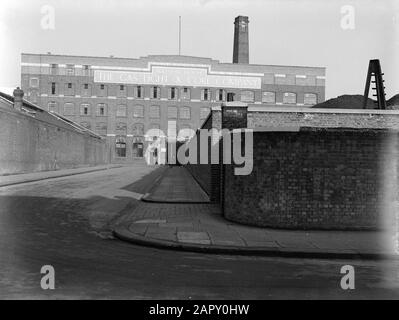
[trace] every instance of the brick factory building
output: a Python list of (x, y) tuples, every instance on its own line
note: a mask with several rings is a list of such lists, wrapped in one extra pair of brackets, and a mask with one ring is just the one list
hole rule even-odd
[(21, 83), (26, 99), (76, 122), (107, 138), (109, 162), (128, 162), (149, 155), (145, 153), (149, 142), (154, 140), (154, 136), (162, 135), (186, 137), (190, 136), (190, 129), (195, 130), (199, 128), (208, 115), (211, 107), (219, 105), (228, 100), (242, 101), (250, 105), (261, 105), (265, 108), (282, 105), (291, 106), (312, 106), (325, 100), (325, 67), (309, 67), (249, 64), (248, 17), (239, 16), (235, 20), (233, 63), (222, 63), (214, 59), (177, 55), (151, 55), (137, 59), (109, 57), (98, 57), (23, 53), (21, 59)]

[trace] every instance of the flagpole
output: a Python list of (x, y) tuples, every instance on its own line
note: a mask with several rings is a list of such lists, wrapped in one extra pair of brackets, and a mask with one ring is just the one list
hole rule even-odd
[(181, 16), (179, 16), (179, 55), (181, 55)]

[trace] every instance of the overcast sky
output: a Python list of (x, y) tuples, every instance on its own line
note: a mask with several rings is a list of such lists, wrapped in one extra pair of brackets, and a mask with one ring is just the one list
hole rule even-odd
[[(178, 54), (178, 16), (182, 15), (182, 54), (187, 55), (213, 58), (222, 62), (232, 62), (234, 18), (238, 15), (249, 15), (250, 63), (263, 64), (322, 66), (327, 67), (326, 82), (326, 99), (343, 94), (363, 94), (369, 59), (380, 58), (384, 74), (387, 98), (399, 92), (399, 0), (363, 0), (351, 1), (329, 0), (175, 0), (45, 0), (2, 0), (0, 8), (0, 87), (12, 87), (20, 85), (20, 52), (107, 56), (139, 58), (150, 54)], [(55, 29), (43, 29), (41, 23), (44, 15), (41, 11), (44, 5), (51, 5), (55, 11)], [(343, 29), (341, 23), (348, 10), (341, 14), (341, 8), (346, 5), (353, 5), (355, 16), (354, 29)]]

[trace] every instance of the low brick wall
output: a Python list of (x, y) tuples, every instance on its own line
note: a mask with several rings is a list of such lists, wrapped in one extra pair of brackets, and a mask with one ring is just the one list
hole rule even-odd
[[(356, 229), (367, 230), (380, 228), (381, 214), (386, 213), (387, 202), (394, 201), (397, 194), (397, 178), (396, 174), (398, 153), (398, 135), (384, 130), (362, 129), (329, 129), (311, 128), (293, 132), (254, 132), (254, 162), (252, 174), (244, 176), (234, 175), (233, 165), (225, 165), (224, 174), (224, 214), (227, 219), (246, 224), (269, 227), (296, 229)], [(394, 217), (394, 212), (389, 213)]]
[(17, 111), (5, 105), (0, 104), (0, 174), (10, 174), (50, 170), (88, 166), (103, 164), (107, 163), (105, 140), (87, 133), (80, 132), (69, 125), (60, 121), (49, 115), (42, 117), (36, 117), (30, 116), (24, 112)]

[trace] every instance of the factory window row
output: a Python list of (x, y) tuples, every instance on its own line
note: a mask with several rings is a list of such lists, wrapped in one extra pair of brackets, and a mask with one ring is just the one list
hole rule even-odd
[(91, 75), (90, 71), (92, 66), (88, 65), (82, 65), (82, 67), (81, 68), (77, 68), (74, 64), (66, 64), (65, 68), (65, 72), (59, 72), (62, 70), (59, 66), (58, 64), (51, 64), (50, 67), (50, 74), (53, 75), (65, 75), (63, 74), (70, 76), (80, 75), (85, 76), (89, 76)]
[[(109, 97), (108, 86), (104, 84), (94, 84), (84, 83), (78, 85), (72, 82), (64, 83), (62, 92), (60, 88), (60, 84), (55, 82), (49, 82), (49, 96), (62, 94), (65, 96), (74, 96), (78, 93), (83, 97), (90, 97), (94, 95), (100, 97)], [(249, 90), (242, 90), (239, 95), (238, 99), (236, 98), (236, 94), (232, 92), (227, 92), (223, 89), (210, 90), (208, 87), (201, 90), (200, 101), (211, 101), (213, 99), (217, 101), (226, 101), (226, 96), (228, 101), (234, 100), (239, 100), (248, 103), (252, 103), (259, 100), (255, 98), (255, 91)], [(191, 89), (186, 87), (180, 88), (176, 87), (162, 88), (155, 86), (149, 87), (149, 99), (161, 99), (161, 90), (168, 90), (167, 100), (192, 100)], [(276, 96), (276, 92), (270, 91), (262, 91), (260, 99), (262, 103), (271, 104), (278, 102), (285, 104), (297, 104), (297, 93), (293, 92), (284, 92), (281, 100), (277, 101)], [(303, 94), (303, 103), (306, 105), (313, 105), (318, 103), (317, 94), (309, 92)], [(143, 86), (134, 86), (133, 91), (134, 97), (138, 99), (144, 99), (145, 95), (144, 93), (145, 89)], [(31, 88), (28, 92), (29, 101), (36, 103), (38, 99), (39, 93), (38, 89)], [(117, 89), (117, 93), (113, 92), (113, 95), (120, 97), (127, 97), (127, 85), (119, 85)], [(30, 78), (30, 84), (37, 85), (34, 78)], [(78, 92), (76, 86), (78, 86), (82, 89)], [(93, 91), (93, 86), (95, 87)]]
[[(97, 122), (93, 128), (91, 122), (85, 121), (81, 121), (80, 125), (88, 129), (107, 132), (107, 123), (103, 122)], [(131, 127), (131, 134), (136, 137), (137, 136), (143, 136), (148, 134), (148, 132), (145, 132), (145, 127), (144, 123), (134, 123)], [(117, 122), (115, 125), (115, 132), (121, 135), (127, 135), (127, 124), (123, 122)], [(147, 126), (147, 130), (150, 132), (158, 132), (160, 129), (160, 125), (157, 123), (152, 123)], [(181, 124), (181, 130), (191, 128), (188, 124)]]
[[(285, 104), (296, 104), (298, 103), (297, 98), (297, 93), (291, 92), (284, 92), (283, 94), (282, 103)], [(269, 104), (274, 104), (277, 102), (276, 99), (276, 93), (274, 92), (265, 91), (263, 92), (262, 93), (262, 103)], [(317, 94), (313, 93), (304, 93), (304, 105), (314, 105), (318, 103)]]
[[(276, 93), (269, 91), (262, 91), (261, 102), (267, 104), (276, 104)], [(289, 105), (298, 103), (297, 98), (297, 94), (293, 92), (284, 92), (281, 103)], [(318, 103), (317, 94), (313, 93), (304, 93), (303, 100), (303, 105), (314, 105)], [(245, 91), (241, 96), (241, 101), (248, 103), (254, 102), (254, 92), (250, 91)], [(30, 90), (28, 93), (28, 100), (36, 104), (38, 100), (38, 94), (37, 90)], [(134, 108), (134, 117), (144, 117), (144, 108), (139, 106)], [(125, 116), (126, 110), (122, 107), (120, 107), (117, 112), (117, 116)], [(172, 115), (178, 112), (174, 112), (172, 107), (168, 113), (171, 118), (176, 117)], [(158, 113), (154, 111), (151, 113)]]
[[(255, 101), (255, 91), (243, 90), (240, 94), (240, 101), (250, 103)], [(261, 95), (261, 102), (266, 103), (276, 103), (276, 92), (263, 91)], [(297, 94), (293, 92), (283, 92), (283, 104), (293, 104), (297, 103)], [(312, 105), (317, 103), (317, 95), (314, 93), (304, 93), (304, 105)], [(161, 87), (154, 86), (150, 88), (150, 99), (161, 99)], [(65, 83), (64, 96), (75, 96), (75, 84), (71, 83)], [(191, 100), (191, 93), (190, 88), (180, 88), (180, 99), (185, 100)], [(201, 90), (201, 101), (211, 101), (212, 94), (210, 89), (205, 88)], [(226, 101), (226, 91), (223, 89), (217, 89), (215, 92), (215, 97), (216, 101)], [(168, 89), (168, 100), (178, 100), (178, 88), (172, 87)], [(91, 96), (91, 84), (82, 84), (81, 96)], [(135, 98), (144, 98), (144, 91), (142, 86), (135, 86)], [(56, 95), (58, 94), (56, 82), (52, 82), (50, 85), (50, 95)], [(109, 96), (106, 92), (107, 88), (103, 83), (98, 86), (100, 92), (99, 96)], [(126, 85), (119, 85), (119, 91), (124, 92), (124, 96), (126, 96)]]
[[(90, 96), (95, 95), (101, 97), (105, 97), (109, 96), (109, 86), (102, 84), (95, 84), (93, 85), (88, 83), (78, 84), (70, 82), (64, 84), (64, 85), (54, 82), (49, 82), (49, 95), (58, 95), (62, 92), (66, 96), (74, 96), (78, 94), (82, 96)], [(185, 87), (175, 87), (163, 88), (156, 86), (151, 86), (149, 89), (149, 99), (161, 99), (162, 95), (161, 94), (163, 90), (167, 90), (167, 100), (191, 100), (192, 96), (191, 92), (191, 88)], [(208, 88), (201, 89), (201, 95), (200, 97), (201, 101), (211, 101), (213, 93), (215, 101), (226, 101), (226, 91), (223, 89), (215, 89), (212, 94), (212, 90)], [(133, 89), (133, 94), (134, 98), (141, 99), (146, 98), (144, 93), (145, 89), (143, 86), (135, 86)], [(123, 85), (118, 85), (117, 90), (112, 93), (116, 96), (121, 97), (128, 97), (127, 86), (122, 84)], [(60, 90), (60, 86), (63, 86), (63, 91)], [(32, 87), (32, 80), (30, 84)]]
[[(130, 135), (134, 138), (142, 137), (147, 136), (159, 136), (161, 132), (160, 129), (160, 125), (157, 123), (150, 123), (146, 127), (144, 123), (135, 123), (130, 126)], [(107, 134), (108, 127), (106, 122), (97, 122), (92, 127), (92, 123), (87, 121), (83, 121), (79, 124), (85, 128), (97, 132), (98, 134), (105, 135)], [(117, 122), (113, 132), (119, 136), (127, 136), (128, 130), (128, 125), (123, 122)], [(180, 124), (177, 130), (177, 135), (185, 137), (191, 136), (192, 132), (191, 133), (192, 127), (188, 124)]]
[[(133, 118), (144, 118), (147, 111), (149, 118), (153, 118), (157, 119), (161, 117), (161, 110), (160, 106), (153, 105), (147, 108), (141, 105), (135, 105), (133, 108)], [(79, 114), (82, 116), (90, 116), (94, 111), (96, 116), (108, 116), (107, 104), (103, 103), (99, 103), (94, 106), (95, 110), (91, 109), (91, 104), (87, 103), (82, 103), (80, 106), (80, 110)], [(188, 106), (179, 107), (175, 106), (167, 106), (167, 115), (168, 119), (191, 119), (191, 108)], [(63, 106), (62, 114), (66, 116), (75, 116), (75, 104), (71, 102), (66, 102)], [(116, 111), (115, 113), (116, 117), (127, 117), (127, 105), (121, 104), (116, 106)], [(211, 109), (207, 107), (200, 107), (200, 118), (205, 119), (208, 115)], [(48, 104), (48, 111), (53, 112), (57, 112), (57, 103), (51, 100)]]
[[(127, 156), (127, 149), (128, 145), (127, 136), (122, 133), (118, 133), (115, 138), (115, 153), (116, 157), (121, 157), (123, 158)], [(144, 153), (144, 140), (142, 135), (134, 135), (132, 146), (132, 157), (143, 157)], [(183, 125), (179, 131), (178, 136), (183, 138), (188, 139), (192, 136), (192, 130), (189, 125)], [(159, 125), (151, 125), (149, 130), (146, 134), (155, 139), (160, 136), (161, 132), (160, 133)]]

